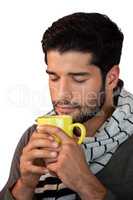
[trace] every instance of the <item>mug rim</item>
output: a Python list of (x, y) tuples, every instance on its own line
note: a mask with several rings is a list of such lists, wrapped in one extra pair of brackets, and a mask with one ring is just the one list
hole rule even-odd
[(66, 114), (62, 115), (44, 115), (37, 118), (37, 119), (44, 118), (69, 118), (70, 119), (71, 118), (72, 120), (72, 116), (68, 115), (64, 115)]

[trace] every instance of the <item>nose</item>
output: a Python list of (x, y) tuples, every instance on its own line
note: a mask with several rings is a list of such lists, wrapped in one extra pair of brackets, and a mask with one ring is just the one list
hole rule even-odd
[(66, 100), (70, 101), (72, 98), (72, 86), (70, 82), (71, 81), (66, 78), (61, 78), (60, 81), (58, 89), (59, 89), (58, 92), (58, 99), (62, 100)]

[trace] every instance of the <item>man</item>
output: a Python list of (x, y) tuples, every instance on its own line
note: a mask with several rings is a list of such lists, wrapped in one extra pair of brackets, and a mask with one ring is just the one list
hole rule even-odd
[[(133, 96), (123, 88), (123, 81), (119, 79), (119, 68), (123, 39), (123, 34), (114, 22), (104, 15), (96, 13), (75, 13), (64, 17), (53, 23), (43, 35), (42, 43), (43, 51), (45, 55), (45, 61), (47, 65), (47, 72), (49, 76), (49, 85), (54, 111), (57, 115), (68, 114), (72, 116), (74, 122), (81, 122), (86, 126), (87, 134), (85, 139), (82, 145), (78, 145), (75, 140), (66, 136), (62, 130), (58, 128), (46, 125), (40, 126), (34, 125), (29, 128), (22, 137), (16, 149), (12, 163), (9, 180), (1, 193), (1, 199), (7, 200), (25, 200), (38, 199), (51, 200), (55, 199), (62, 200), (72, 200), (76, 199), (89, 200), (120, 200), (124, 199), (128, 200), (133, 199), (133, 160), (132, 156), (133, 150), (133, 135)], [(53, 133), (62, 139), (62, 144), (57, 144), (54, 140)], [(75, 130), (75, 134), (78, 135), (78, 130)]]

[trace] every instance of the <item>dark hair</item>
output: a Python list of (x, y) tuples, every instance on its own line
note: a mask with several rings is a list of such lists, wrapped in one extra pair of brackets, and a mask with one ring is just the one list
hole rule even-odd
[(42, 45), (43, 51), (45, 55), (45, 61), (47, 65), (47, 52), (50, 50), (57, 50), (61, 53), (72, 50), (82, 52), (88, 52), (93, 54), (91, 63), (97, 65), (101, 69), (102, 75), (107, 73), (113, 66), (119, 64), (121, 55), (123, 39), (124, 39), (123, 33), (121, 31), (115, 23), (109, 19), (109, 17), (105, 15), (97, 13), (85, 13), (81, 12), (79, 13), (75, 13), (64, 17), (58, 20), (52, 24), (52, 26), (47, 29), (44, 34), (42, 40)]

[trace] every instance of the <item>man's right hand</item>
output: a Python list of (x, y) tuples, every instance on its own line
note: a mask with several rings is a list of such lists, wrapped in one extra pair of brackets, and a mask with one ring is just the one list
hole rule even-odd
[[(20, 172), (21, 176), (18, 182), (19, 182), (18, 186), (17, 184), (17, 182), (12, 191), (13, 195), (17, 199), (24, 199), (22, 198), (17, 198), (20, 194), (21, 197), (21, 186), (23, 187), (22, 191), (24, 191), (24, 188), (27, 188), (26, 191), (29, 187), (29, 191), (33, 191), (38, 183), (40, 176), (45, 174), (49, 172), (48, 171), (46, 167), (45, 162), (52, 162), (56, 161), (58, 156), (59, 150), (59, 145), (55, 142), (54, 138), (46, 133), (42, 132), (37, 132), (35, 131), (32, 135), (28, 143), (24, 148), (22, 154), (20, 158)], [(41, 159), (44, 161), (44, 165), (37, 165), (35, 164), (37, 160), (38, 160)], [(27, 194), (27, 197), (31, 195), (29, 195)], [(24, 198), (27, 199), (29, 199), (28, 198)]]

